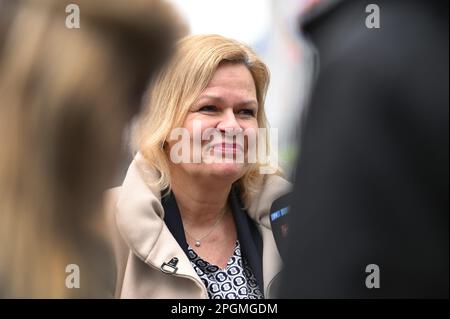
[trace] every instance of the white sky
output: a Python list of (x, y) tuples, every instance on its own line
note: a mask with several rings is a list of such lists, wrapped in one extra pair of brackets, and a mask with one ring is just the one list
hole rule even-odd
[(271, 16), (270, 12), (271, 8), (271, 0), (167, 0), (176, 6), (188, 23), (192, 34), (215, 33), (241, 41), (250, 44), (254, 43), (260, 39), (263, 35), (269, 29)]

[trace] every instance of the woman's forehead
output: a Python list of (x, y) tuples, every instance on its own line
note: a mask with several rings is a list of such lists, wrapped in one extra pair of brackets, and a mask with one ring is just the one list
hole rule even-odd
[(258, 106), (258, 103), (256, 99), (256, 93), (252, 92), (244, 91), (246, 90), (230, 92), (226, 90), (216, 90), (214, 88), (207, 91), (205, 90), (200, 96), (198, 100), (199, 103), (204, 102), (210, 102), (222, 104), (225, 104), (232, 100), (241, 106)]
[(229, 91), (246, 93), (255, 94), (256, 90), (254, 80), (250, 72), (247, 67), (241, 64), (235, 64), (233, 65), (228, 65), (220, 66), (216, 71), (205, 89), (202, 93), (202, 95), (220, 95), (221, 91)]

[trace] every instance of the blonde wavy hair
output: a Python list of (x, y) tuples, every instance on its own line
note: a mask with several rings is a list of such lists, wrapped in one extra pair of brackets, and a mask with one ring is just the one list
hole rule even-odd
[[(147, 93), (147, 102), (145, 106), (145, 112), (142, 118), (135, 137), (137, 147), (147, 163), (160, 174), (155, 186), (162, 190), (170, 190), (170, 176), (168, 158), (162, 146), (173, 128), (182, 126), (189, 110), (209, 83), (218, 67), (223, 62), (239, 63), (245, 65), (250, 72), (255, 83), (258, 106), (257, 120), (259, 128), (269, 128), (264, 108), (264, 103), (270, 79), (269, 70), (250, 47), (239, 42), (219, 35), (196, 35), (186, 37), (179, 41), (176, 47), (176, 52), (173, 57), (153, 82)], [(245, 206), (249, 205), (248, 200), (251, 194), (258, 190), (263, 177), (259, 172), (259, 168), (265, 164), (258, 162), (250, 165), (246, 173), (235, 184), (239, 189)], [(266, 150), (270, 152), (269, 138), (266, 142)], [(276, 166), (276, 174), (281, 175), (281, 170)]]

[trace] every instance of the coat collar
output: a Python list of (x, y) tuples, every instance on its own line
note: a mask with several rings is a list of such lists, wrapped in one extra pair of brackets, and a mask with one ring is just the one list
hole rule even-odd
[(116, 207), (116, 223), (121, 236), (134, 254), (143, 261), (152, 267), (159, 270), (166, 264), (175, 257), (178, 259), (176, 275), (185, 276), (192, 278), (196, 281), (202, 295), (207, 295), (199, 278), (191, 265), (182, 248), (181, 248), (164, 222), (165, 213), (161, 201), (161, 193), (159, 189), (151, 184), (159, 178), (155, 171), (148, 167), (140, 154), (138, 154), (131, 164), (128, 170), (120, 192)]
[[(238, 239), (240, 243), (242, 252), (249, 263), (257, 281), (262, 290), (263, 287), (262, 260), (262, 238), (256, 227), (244, 209), (237, 191), (233, 186), (228, 200), (232, 211), (236, 226)], [(164, 220), (166, 225), (187, 256), (188, 254), (188, 246), (179, 210), (174, 194), (171, 192), (161, 200), (165, 212), (165, 216)]]

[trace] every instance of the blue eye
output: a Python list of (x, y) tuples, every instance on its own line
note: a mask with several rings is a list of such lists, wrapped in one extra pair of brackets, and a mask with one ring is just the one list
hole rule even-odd
[(242, 115), (254, 117), (255, 115), (255, 111), (252, 109), (243, 109), (239, 111), (239, 114), (243, 114)]
[(202, 112), (213, 112), (217, 110), (217, 108), (213, 105), (207, 105), (202, 107), (197, 111)]

